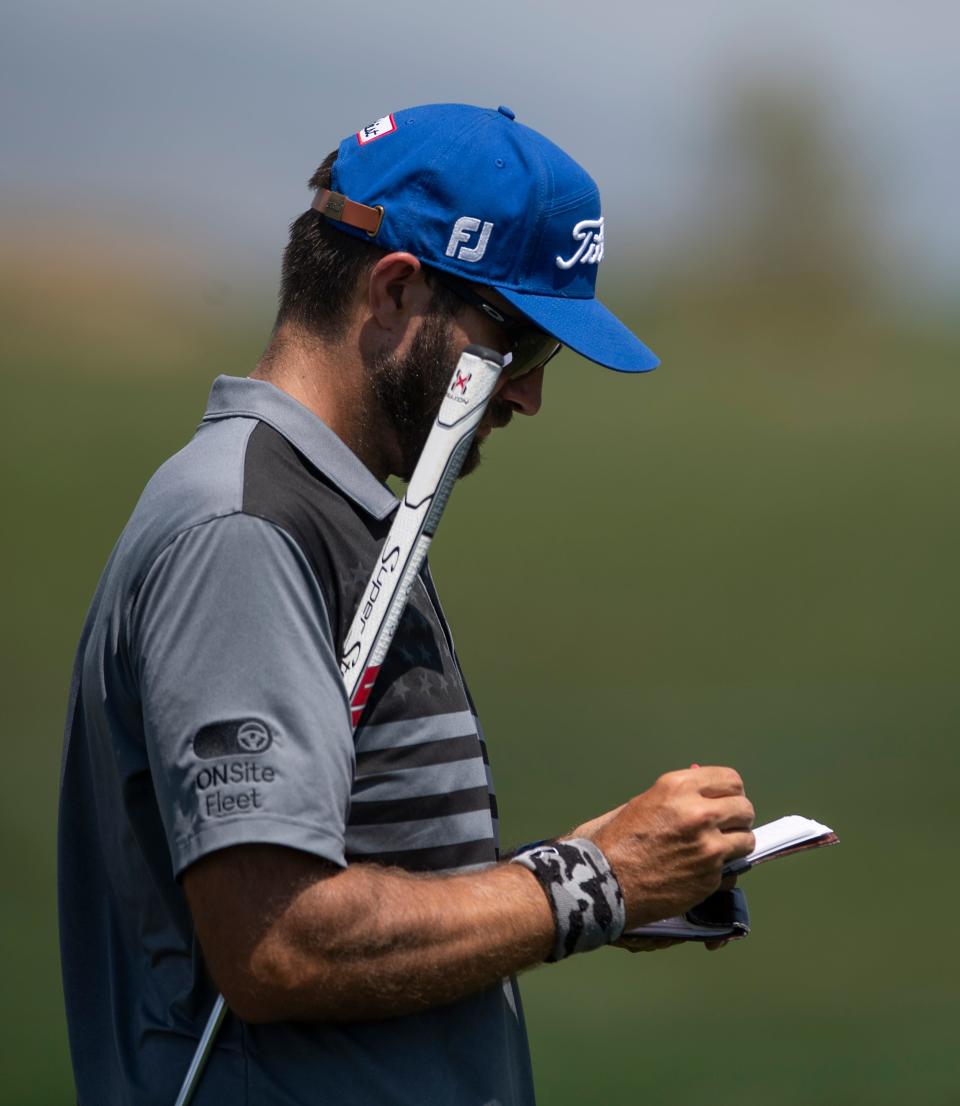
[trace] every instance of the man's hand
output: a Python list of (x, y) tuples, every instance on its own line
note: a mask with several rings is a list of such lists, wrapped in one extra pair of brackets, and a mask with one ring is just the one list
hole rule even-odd
[(574, 833), (594, 840), (607, 856), (624, 892), (628, 929), (682, 913), (704, 900), (721, 886), (723, 864), (748, 854), (754, 849), (752, 805), (745, 796), (741, 778), (733, 769), (722, 767), (700, 767), (664, 774), (650, 789), (614, 810), (578, 828)]
[(671, 947), (675, 945), (687, 943), (676, 939), (668, 938), (638, 938), (622, 937), (617, 941), (613, 943), (614, 947), (622, 948), (631, 953), (657, 951)]
[[(678, 939), (659, 937), (661, 938), (623, 936), (620, 940), (614, 943), (614, 947), (623, 948), (630, 952), (640, 952), (657, 951), (682, 944), (701, 944), (708, 952), (717, 951), (733, 941), (733, 937), (725, 937), (712, 940), (690, 942)], [(737, 876), (727, 876), (721, 883), (721, 890), (731, 890), (737, 885)]]

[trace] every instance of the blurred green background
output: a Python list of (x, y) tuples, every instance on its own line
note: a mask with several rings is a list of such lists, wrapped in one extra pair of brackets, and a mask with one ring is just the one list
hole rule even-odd
[[(746, 877), (755, 928), (749, 940), (713, 956), (693, 947), (634, 957), (611, 949), (527, 975), (524, 990), (540, 1101), (547, 1105), (711, 1100), (716, 1106), (889, 1105), (958, 1103), (956, 891), (956, 579), (960, 533), (952, 492), (960, 463), (957, 297), (949, 282), (924, 283), (904, 261), (876, 209), (877, 182), (811, 84), (766, 77), (729, 82), (707, 138), (699, 209), (664, 239), (637, 235), (606, 262), (602, 293), (663, 358), (663, 368), (640, 380), (602, 372), (566, 353), (549, 368), (543, 413), (493, 436), (480, 471), (457, 488), (433, 551), (433, 568), (488, 735), (507, 844), (560, 832), (646, 788), (660, 772), (692, 762), (733, 764), (743, 774), (761, 822), (795, 811), (828, 822), (841, 834), (841, 847), (783, 862)], [(272, 261), (237, 271), (225, 262), (193, 264), (187, 237), (172, 242), (163, 218), (63, 213), (21, 199), (1, 212), (0, 310), (3, 344), (6, 630), (2, 643), (7, 792), (0, 807), (4, 853), (2, 1071), (0, 1102), (23, 1105), (73, 1102), (59, 981), (53, 855), (62, 717), (73, 648), (102, 564), (150, 472), (190, 437), (215, 374), (250, 372), (270, 331), (279, 241)], [(341, 109), (297, 170), (303, 179), (352, 118)]]

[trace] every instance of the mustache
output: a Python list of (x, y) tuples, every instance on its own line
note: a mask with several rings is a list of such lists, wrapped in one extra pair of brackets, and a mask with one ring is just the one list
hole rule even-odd
[(510, 402), (500, 397), (494, 397), (490, 402), (484, 420), (491, 428), (501, 428), (507, 426), (513, 418), (514, 408)]

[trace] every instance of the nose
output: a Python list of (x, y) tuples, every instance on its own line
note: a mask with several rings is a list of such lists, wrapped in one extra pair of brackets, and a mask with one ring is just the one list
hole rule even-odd
[(544, 367), (542, 366), (515, 380), (506, 379), (499, 391), (499, 397), (510, 403), (514, 410), (522, 414), (530, 416), (536, 415), (541, 406)]

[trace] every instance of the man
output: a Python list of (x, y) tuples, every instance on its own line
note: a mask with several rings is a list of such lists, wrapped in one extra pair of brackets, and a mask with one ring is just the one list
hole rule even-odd
[(475, 342), (513, 355), (465, 467), (472, 468), (490, 431), (539, 408), (545, 365), (562, 343), (607, 367), (633, 373), (655, 367), (656, 358), (593, 297), (605, 236), (596, 185), (575, 162), (505, 109), (436, 105), (391, 114), (347, 138), (313, 177), (314, 205), (293, 224), (284, 260), (280, 309), (272, 340), (251, 379), (217, 378), (200, 431), (151, 479), (102, 576), (79, 646), (67, 727), (60, 818), (62, 960), (72, 1053), (82, 1105), (172, 1103), (218, 989), (231, 1010), (194, 1099), (197, 1104), (525, 1104), (534, 1098), (515, 972), (619, 940), (624, 929), (686, 910), (719, 887), (723, 863), (752, 849), (752, 808), (731, 768), (697, 768), (668, 774), (640, 795), (555, 844), (541, 843), (498, 863), (496, 810), (483, 737), (428, 570), (417, 581), (360, 727), (352, 733), (338, 652), (397, 503), (382, 481), (411, 473), (461, 350)]

